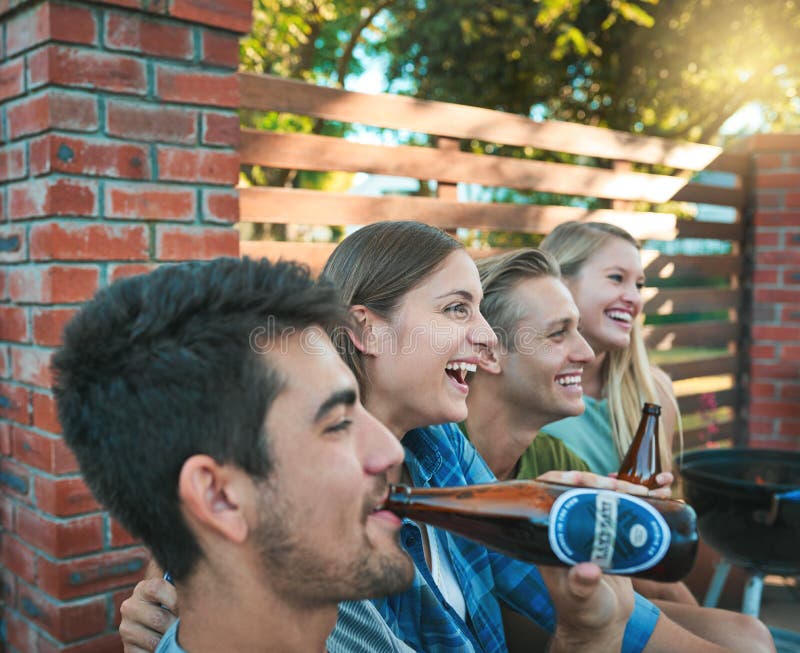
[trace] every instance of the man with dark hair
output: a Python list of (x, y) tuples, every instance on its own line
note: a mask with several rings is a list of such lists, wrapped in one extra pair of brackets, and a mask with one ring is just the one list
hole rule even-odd
[(346, 315), (330, 287), (313, 282), (303, 268), (289, 263), (223, 260), (174, 266), (115, 284), (86, 305), (65, 330), (64, 345), (55, 358), (56, 396), (65, 439), (76, 454), (89, 487), (130, 532), (144, 540), (160, 567), (170, 570), (181, 596), (181, 618), (162, 643), (162, 651), (320, 651), (336, 620), (338, 601), (382, 595), (403, 589), (412, 579), (413, 565), (396, 541), (401, 521), (379, 507), (387, 494), (387, 471), (402, 461), (402, 450), (396, 439), (360, 405), (355, 379), (332, 347), (324, 328), (345, 324)]

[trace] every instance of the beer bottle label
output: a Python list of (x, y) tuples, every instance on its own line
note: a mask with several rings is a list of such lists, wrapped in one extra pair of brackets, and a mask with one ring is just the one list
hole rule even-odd
[(565, 492), (556, 499), (550, 512), (549, 537), (551, 549), (564, 564), (572, 565), (582, 562), (594, 562), (608, 573), (631, 574), (651, 568), (663, 558), (669, 547), (671, 535), (668, 525), (661, 514), (649, 504), (635, 496), (594, 489), (576, 489)]

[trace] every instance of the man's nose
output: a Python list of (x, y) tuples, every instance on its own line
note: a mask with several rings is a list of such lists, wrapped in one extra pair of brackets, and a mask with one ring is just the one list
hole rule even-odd
[(369, 474), (381, 474), (393, 467), (400, 465), (404, 459), (404, 450), (399, 440), (386, 426), (364, 408), (366, 421), (363, 431), (362, 443), (364, 469)]
[(591, 347), (582, 335), (578, 332), (577, 339), (573, 352), (573, 361), (584, 363), (589, 363), (595, 358), (595, 354)]

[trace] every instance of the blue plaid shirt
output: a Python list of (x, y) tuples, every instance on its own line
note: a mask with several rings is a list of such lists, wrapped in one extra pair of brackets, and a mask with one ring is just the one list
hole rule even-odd
[[(500, 609), (500, 602), (527, 616), (551, 633), (555, 625), (555, 613), (544, 582), (534, 566), (502, 555), (458, 536), (436, 529), (435, 533), (439, 546), (448, 552), (466, 603), (467, 623), (446, 603), (432, 578), (425, 560), (420, 529), (411, 521), (405, 519), (401, 531), (401, 543), (414, 560), (416, 568), (414, 582), (406, 592), (373, 601), (384, 620), (396, 635), (414, 649), (426, 653), (499, 653), (507, 651)], [(412, 430), (401, 440), (406, 452), (405, 462), (416, 487), (440, 487), (492, 482), (496, 479), (483, 460), (454, 423)], [(634, 653), (644, 649), (659, 616), (659, 609), (637, 594), (634, 610), (625, 632), (622, 653)]]

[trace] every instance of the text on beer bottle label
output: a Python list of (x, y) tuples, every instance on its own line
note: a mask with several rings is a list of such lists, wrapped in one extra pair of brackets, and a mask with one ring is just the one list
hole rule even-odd
[(550, 512), (549, 537), (552, 550), (561, 561), (569, 565), (585, 562), (595, 562), (608, 573), (631, 574), (653, 567), (665, 556), (670, 544), (670, 530), (662, 515), (646, 502), (634, 496), (594, 489), (576, 489), (565, 492), (556, 499)]

